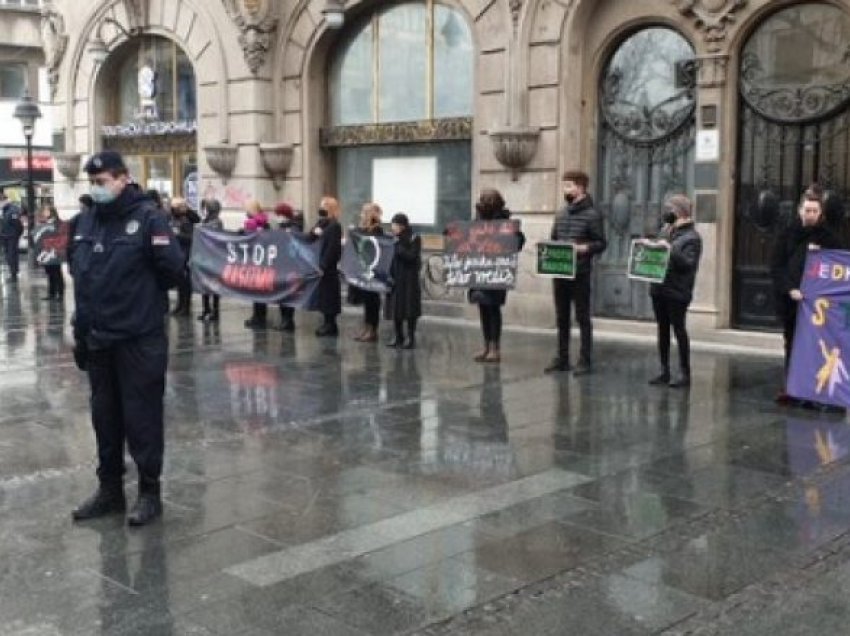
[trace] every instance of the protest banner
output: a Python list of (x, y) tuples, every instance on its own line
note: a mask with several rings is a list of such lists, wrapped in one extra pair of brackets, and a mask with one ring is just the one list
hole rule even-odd
[(65, 222), (55, 223), (51, 222), (36, 226), (33, 233), (33, 241), (35, 252), (35, 261), (40, 265), (56, 265), (66, 261), (69, 238), (69, 224)]
[(518, 221), (500, 220), (495, 221), (454, 222), (447, 228), (444, 258), (444, 267), (446, 275), (446, 284), (451, 287), (504, 290), (514, 288), (517, 277), (519, 250)]
[(575, 278), (577, 261), (575, 243), (556, 241), (548, 241), (537, 243), (537, 276), (571, 279)]
[(349, 233), (349, 238), (344, 247), (339, 269), (341, 275), (347, 284), (370, 292), (389, 293), (392, 284), (390, 270), (395, 250), (395, 242), (393, 237), (367, 234), (354, 230)]
[(834, 406), (850, 407), (850, 374), (847, 367), (847, 357), (850, 352), (850, 252), (837, 250), (813, 250), (808, 253), (800, 291), (804, 299), (799, 302), (796, 327), (788, 375), (787, 390), (790, 395), (796, 398)]
[(247, 302), (268, 303), (280, 303), (295, 307), (302, 307), (308, 303), (322, 274), (319, 264), (320, 242), (309, 242), (291, 233), (279, 231), (269, 231), (243, 235), (197, 227), (195, 231), (190, 262), (194, 288), (199, 292), (240, 299)]
[(646, 239), (634, 239), (631, 243), (628, 265), (628, 277), (633, 280), (640, 280), (655, 283), (662, 283), (666, 275), (670, 256), (670, 244), (660, 243)]

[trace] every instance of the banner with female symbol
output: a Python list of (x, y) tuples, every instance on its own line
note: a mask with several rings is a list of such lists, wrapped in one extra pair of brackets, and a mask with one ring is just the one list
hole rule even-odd
[(813, 250), (808, 253), (801, 286), (803, 299), (799, 304), (796, 329), (788, 376), (787, 392), (795, 398), (850, 408), (850, 252), (838, 250)]
[(387, 293), (391, 290), (392, 284), (390, 270), (395, 250), (395, 242), (393, 237), (370, 235), (354, 230), (349, 233), (349, 239), (345, 244), (339, 268), (341, 276), (350, 285), (371, 292)]

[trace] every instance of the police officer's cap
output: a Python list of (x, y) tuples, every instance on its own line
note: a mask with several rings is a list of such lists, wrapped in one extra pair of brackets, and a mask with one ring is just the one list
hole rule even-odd
[(120, 153), (110, 150), (106, 150), (92, 155), (84, 166), (84, 171), (89, 175), (93, 175), (105, 172), (127, 172), (127, 168)]

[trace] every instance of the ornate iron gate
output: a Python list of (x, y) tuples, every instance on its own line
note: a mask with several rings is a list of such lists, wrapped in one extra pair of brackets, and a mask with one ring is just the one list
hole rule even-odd
[(846, 239), (848, 230), (844, 217), (845, 201), (850, 190), (850, 124), (850, 20), (845, 12), (831, 5), (811, 3), (792, 6), (771, 15), (757, 28), (744, 47), (741, 58), (740, 102), (733, 287), (733, 325), (742, 328), (773, 329), (777, 327), (770, 261), (777, 237), (794, 217), (802, 193), (809, 184), (817, 181), (827, 192), (826, 210), (829, 221), (839, 226)]
[(608, 247), (597, 263), (595, 277), (594, 312), (603, 316), (646, 319), (652, 316), (647, 284), (630, 281), (626, 275), (631, 239), (656, 232), (658, 228), (663, 203), (667, 195), (692, 191), (694, 133), (695, 129), (694, 103), (695, 71), (693, 47), (681, 35), (669, 28), (651, 27), (636, 32), (624, 40), (610, 60), (600, 87), (600, 124), (597, 203), (605, 218)]

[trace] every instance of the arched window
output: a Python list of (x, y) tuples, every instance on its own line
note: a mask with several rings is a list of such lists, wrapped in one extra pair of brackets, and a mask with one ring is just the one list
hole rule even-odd
[(451, 7), (428, 0), (386, 6), (355, 24), (342, 36), (331, 55), (328, 76), (329, 126), (322, 130), (322, 147), (334, 153), (336, 166), (336, 188), (347, 222), (355, 222), (361, 204), (373, 200), (383, 207), (387, 216), (403, 210), (422, 231), (438, 233), (449, 220), (469, 218), (470, 212), (474, 47), (470, 27), (462, 13)]
[(408, 121), (471, 116), (473, 105), (473, 46), (471, 32), (465, 20), (455, 9), (431, 2), (395, 5), (381, 11), (362, 23), (342, 41), (331, 66), (331, 123), (335, 126)]

